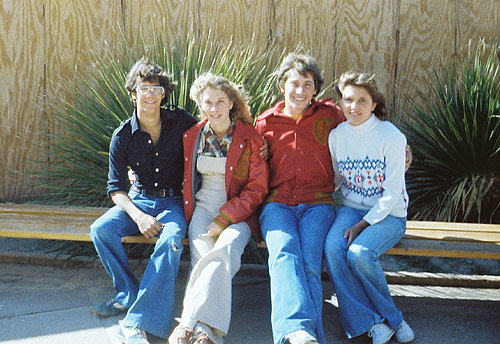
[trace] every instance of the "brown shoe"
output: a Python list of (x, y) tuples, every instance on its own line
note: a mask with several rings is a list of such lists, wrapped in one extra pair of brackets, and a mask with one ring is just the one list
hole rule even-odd
[(192, 344), (214, 344), (209, 338), (208, 334), (205, 331), (201, 330), (196, 332), (193, 338)]
[(168, 344), (191, 344), (193, 339), (194, 331), (184, 326), (179, 325), (175, 327), (175, 328), (168, 339)]

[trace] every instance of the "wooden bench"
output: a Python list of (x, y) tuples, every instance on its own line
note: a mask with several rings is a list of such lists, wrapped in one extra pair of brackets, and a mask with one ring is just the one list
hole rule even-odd
[[(392, 255), (425, 256), (463, 258), (500, 259), (500, 224), (449, 223), (445, 222), (408, 221), (406, 234), (400, 243), (386, 253)], [(6, 203), (0, 204), (0, 237), (64, 240), (83, 241), (91, 241), (89, 234), (89, 227), (91, 223), (105, 212), (107, 208), (83, 207), (68, 207), (37, 205), (23, 205)], [(140, 235), (124, 237), (122, 241), (126, 243), (154, 243), (157, 239), (147, 239)], [(262, 242), (257, 245), (263, 249), (266, 245)], [(187, 238), (182, 243), (188, 244)]]

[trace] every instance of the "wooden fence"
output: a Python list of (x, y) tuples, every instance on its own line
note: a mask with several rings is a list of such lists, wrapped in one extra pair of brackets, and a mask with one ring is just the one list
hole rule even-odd
[(31, 198), (34, 191), (31, 171), (37, 166), (34, 161), (46, 159), (47, 150), (42, 145), (53, 124), (44, 111), (46, 104), (58, 98), (57, 85), (60, 80), (73, 78), (74, 71), (84, 69), (89, 62), (88, 52), (102, 45), (103, 41), (115, 42), (118, 38), (116, 27), (120, 26), (132, 42), (140, 30), (147, 31), (155, 25), (160, 25), (170, 40), (188, 32), (201, 34), (210, 30), (218, 40), (229, 41), (232, 36), (237, 44), (248, 44), (253, 38), (259, 44), (268, 45), (271, 41), (280, 48), (292, 50), (301, 42), (306, 50), (317, 59), (327, 81), (331, 81), (342, 72), (351, 69), (375, 72), (386, 95), (393, 113), (397, 116), (405, 105), (405, 96), (414, 94), (413, 85), (421, 86), (429, 75), (431, 68), (462, 54), (463, 48), (469, 40), (477, 40), (482, 36), (489, 44), (500, 40), (500, 0), (267, 0), (0, 0), (0, 74), (2, 82), (0, 89), (0, 201), (16, 201)]

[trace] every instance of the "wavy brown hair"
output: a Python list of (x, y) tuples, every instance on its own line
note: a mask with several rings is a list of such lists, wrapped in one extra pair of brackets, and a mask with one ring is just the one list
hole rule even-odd
[(386, 120), (387, 116), (387, 110), (386, 103), (385, 99), (383, 95), (380, 91), (374, 79), (375, 75), (366, 73), (360, 73), (352, 71), (349, 71), (342, 74), (336, 83), (335, 89), (338, 96), (342, 99), (343, 90), (348, 86), (362, 87), (369, 93), (371, 97), (373, 102), (377, 104), (373, 112), (378, 119), (382, 120)]
[(224, 92), (233, 104), (232, 108), (229, 113), (232, 120), (239, 120), (253, 125), (253, 119), (251, 115), (249, 105), (248, 107), (246, 94), (242, 86), (236, 84), (230, 81), (226, 78), (220, 75), (216, 75), (210, 72), (207, 72), (200, 75), (193, 83), (190, 89), (190, 98), (197, 103), (201, 113), (201, 100), (203, 92), (208, 88), (210, 88)]

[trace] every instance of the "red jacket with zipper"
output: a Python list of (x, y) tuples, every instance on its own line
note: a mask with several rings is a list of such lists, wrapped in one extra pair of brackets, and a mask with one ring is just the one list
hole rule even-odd
[(271, 108), (267, 110), (257, 118), (256, 129), (265, 139), (269, 146), (269, 156), (268, 161), (270, 170), (269, 195), (264, 202), (277, 202), (293, 206), (299, 204), (333, 203), (331, 195), (334, 190), (334, 174), (328, 144), (329, 132), (345, 119), (342, 110), (334, 104), (326, 100), (313, 100), (309, 108), (300, 118), (296, 120), (282, 113), (285, 103), (281, 101)]
[[(229, 223), (237, 223), (246, 221), (250, 227), (254, 238), (260, 239), (260, 230), (258, 224), (258, 215), (256, 211), (267, 195), (268, 187), (269, 170), (266, 162), (260, 155), (260, 148), (263, 143), (262, 136), (249, 124), (236, 120), (235, 129), (227, 155), (225, 174), (225, 185), (227, 200), (221, 207), (218, 217)], [(207, 121), (206, 119), (199, 122), (184, 133), (183, 142), (185, 159), (184, 164), (184, 175), (183, 190), (184, 210), (187, 223), (191, 220), (194, 211), (195, 203), (194, 196), (201, 186), (201, 177), (196, 170), (196, 159), (202, 130)], [(219, 225), (221, 221), (216, 221)]]

